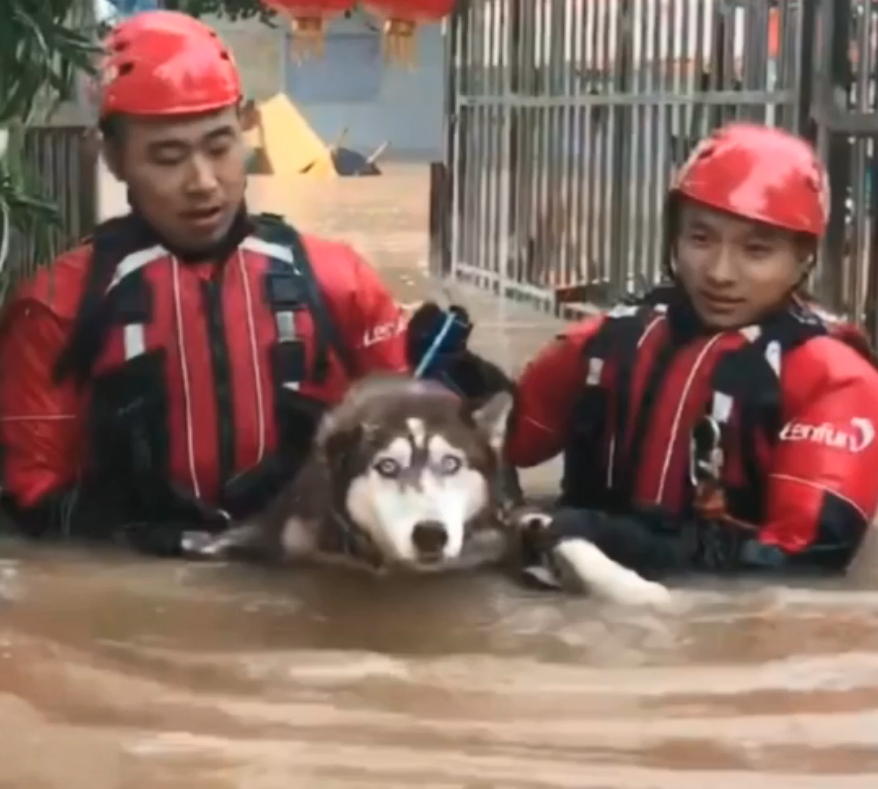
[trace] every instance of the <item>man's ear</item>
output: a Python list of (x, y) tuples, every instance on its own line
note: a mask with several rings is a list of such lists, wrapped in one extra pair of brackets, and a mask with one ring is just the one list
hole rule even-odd
[(507, 391), (500, 391), (493, 395), (479, 408), (473, 411), (473, 418), (480, 430), (487, 438), (490, 445), (495, 451), (500, 452), (505, 441), (508, 424), (514, 402), (513, 395)]

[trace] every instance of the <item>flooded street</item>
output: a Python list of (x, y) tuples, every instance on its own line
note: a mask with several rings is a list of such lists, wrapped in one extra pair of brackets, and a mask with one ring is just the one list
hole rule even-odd
[[(682, 609), (670, 616), (612, 609), (585, 599), (522, 590), (506, 579), (480, 575), (378, 581), (336, 571), (269, 572), (253, 568), (144, 560), (117, 552), (23, 543), (0, 539), (0, 789), (459, 789), (579, 787), (593, 789), (874, 789), (878, 775), (878, 573), (878, 549), (870, 546), (851, 578), (818, 588), (732, 586), (681, 590)], [(423, 169), (405, 168), (380, 179), (299, 185), (254, 184), (252, 203), (289, 214), (302, 228), (348, 238), (380, 268), (404, 301), (436, 291), (426, 280), (426, 178)], [(465, 298), (480, 325), (475, 344), (514, 370), (553, 333), (556, 326), (525, 311), (466, 292)], [(558, 469), (543, 468), (524, 477), (531, 489), (546, 491)]]

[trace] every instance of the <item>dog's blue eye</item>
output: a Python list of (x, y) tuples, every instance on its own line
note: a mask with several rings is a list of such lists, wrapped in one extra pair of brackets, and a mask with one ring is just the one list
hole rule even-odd
[(461, 459), (453, 455), (446, 455), (441, 460), (439, 466), (442, 473), (448, 475), (454, 474), (461, 469), (462, 465)]
[(382, 476), (388, 478), (396, 478), (401, 472), (401, 466), (397, 461), (387, 458), (385, 458), (376, 463), (374, 469)]

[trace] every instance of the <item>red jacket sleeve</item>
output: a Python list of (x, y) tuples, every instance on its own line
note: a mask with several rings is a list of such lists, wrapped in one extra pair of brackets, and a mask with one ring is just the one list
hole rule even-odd
[(53, 380), (53, 369), (59, 354), (66, 345), (76, 310), (86, 261), (82, 255), (72, 255), (58, 261), (52, 270), (44, 269), (7, 304), (0, 316), (0, 411), (0, 451), (2, 455), (2, 487), (18, 507), (26, 509), (39, 503), (43, 498), (64, 488), (76, 479), (79, 470), (84, 404), (83, 396), (70, 384), (57, 385)]
[(365, 375), (375, 372), (403, 372), (407, 370), (405, 339), (406, 317), (376, 272), (362, 257), (346, 244), (309, 239), (313, 260), (318, 259), (327, 261), (322, 265), (316, 266), (316, 274), (329, 298), (331, 310), (356, 366), (356, 375)]
[(603, 318), (590, 318), (573, 326), (547, 346), (526, 366), (517, 383), (516, 404), (507, 439), (506, 453), (509, 463), (519, 467), (530, 467), (548, 461), (563, 450), (574, 405), (581, 392), (586, 372), (583, 356), (583, 346), (597, 331), (603, 322)]
[(780, 549), (792, 561), (832, 570), (843, 570), (853, 558), (878, 506), (878, 371), (852, 347), (832, 337), (816, 337), (785, 357), (781, 381), (784, 424), (773, 452), (769, 469), (766, 518), (760, 533), (760, 543)]

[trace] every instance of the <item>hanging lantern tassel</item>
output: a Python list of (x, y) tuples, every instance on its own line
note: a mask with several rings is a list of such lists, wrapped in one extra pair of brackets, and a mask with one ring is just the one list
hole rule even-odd
[(324, 53), (325, 35), (325, 27), (324, 18), (317, 16), (292, 17), (291, 24), (292, 35), (291, 40), (291, 53), (296, 62), (301, 62), (311, 57), (322, 58)]
[(412, 69), (416, 61), (416, 37), (417, 23), (413, 20), (394, 18), (385, 19), (383, 27), (382, 45), (386, 62), (405, 66)]

